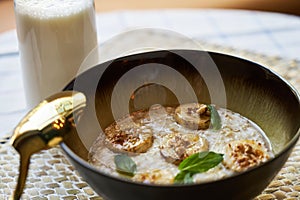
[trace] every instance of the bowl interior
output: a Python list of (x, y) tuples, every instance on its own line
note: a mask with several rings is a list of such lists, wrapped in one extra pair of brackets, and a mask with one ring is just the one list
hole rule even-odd
[(149, 107), (154, 104), (173, 105), (197, 101), (205, 103), (212, 103), (239, 113), (253, 121), (262, 128), (271, 141), (275, 154), (280, 154), (293, 141), (299, 137), (300, 115), (299, 96), (288, 83), (268, 69), (249, 61), (234, 57), (217, 53), (189, 50), (174, 50), (172, 51), (158, 51), (138, 54), (116, 59), (96, 66), (80, 75), (67, 86), (65, 90), (75, 90), (83, 92), (87, 97), (87, 109), (77, 125), (77, 131), (65, 138), (65, 142), (72, 151), (84, 160), (88, 160), (88, 150), (96, 139), (109, 124), (119, 117), (129, 112)]

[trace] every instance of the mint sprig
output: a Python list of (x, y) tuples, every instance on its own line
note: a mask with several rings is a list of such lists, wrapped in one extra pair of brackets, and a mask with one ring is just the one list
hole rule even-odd
[(213, 130), (217, 130), (221, 129), (222, 125), (221, 122), (221, 118), (218, 112), (217, 113), (217, 109), (212, 105), (207, 105), (208, 108), (211, 114), (211, 127)]
[(114, 157), (114, 161), (116, 166), (117, 173), (118, 172), (122, 174), (130, 176), (134, 176), (135, 173), (137, 169), (136, 163), (128, 156), (124, 154), (119, 154)]
[(206, 152), (201, 152), (194, 154), (190, 156), (184, 160), (179, 164), (178, 168), (180, 171), (175, 177), (174, 181), (176, 182), (174, 183), (192, 183), (193, 181), (193, 175), (198, 173), (202, 173), (205, 172), (221, 163), (223, 159), (223, 154), (221, 154), (213, 152), (205, 151)]

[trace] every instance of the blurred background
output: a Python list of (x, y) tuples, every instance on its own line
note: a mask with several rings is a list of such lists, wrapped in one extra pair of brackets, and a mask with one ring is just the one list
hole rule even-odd
[[(147, 9), (170, 8), (221, 8), (240, 9), (259, 10), (284, 13), (300, 16), (300, 0), (208, 0), (189, 0), (185, 1), (179, 0), (153, 0), (149, 1), (133, 0), (95, 0), (95, 4), (97, 12), (104, 12), (120, 10), (137, 9)], [(15, 22), (13, 10), (13, 0), (0, 0), (0, 32), (1, 32), (15, 28)]]

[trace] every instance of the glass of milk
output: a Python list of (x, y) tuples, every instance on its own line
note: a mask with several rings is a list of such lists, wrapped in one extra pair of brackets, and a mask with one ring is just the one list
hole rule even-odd
[(93, 49), (97, 47), (97, 39), (94, 0), (14, 0), (17, 31), (21, 64), (23, 75), (23, 79), (27, 105), (30, 109), (37, 104), (43, 99), (62, 90), (65, 85), (75, 77), (81, 64), (86, 57)]

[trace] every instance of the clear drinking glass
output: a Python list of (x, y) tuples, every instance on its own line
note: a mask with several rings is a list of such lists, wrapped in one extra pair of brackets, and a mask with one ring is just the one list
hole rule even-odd
[(23, 79), (27, 105), (30, 109), (37, 104), (43, 99), (53, 94), (62, 90), (65, 85), (75, 77), (80, 66), (85, 58), (97, 45), (97, 38), (95, 12), (94, 0), (14, 0), (17, 31), (21, 64), (23, 75)]

